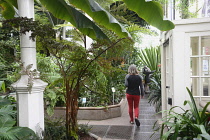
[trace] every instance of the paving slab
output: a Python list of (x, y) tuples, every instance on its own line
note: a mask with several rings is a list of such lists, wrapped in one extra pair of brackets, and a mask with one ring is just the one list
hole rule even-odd
[(155, 108), (148, 103), (148, 100), (149, 99), (145, 98), (140, 100), (140, 114), (139, 118), (141, 125), (142, 126), (138, 127), (134, 124), (130, 124), (129, 121), (128, 106), (126, 102), (126, 104), (122, 111), (122, 115), (123, 116), (110, 119), (97, 121), (93, 120), (79, 120), (78, 123), (81, 124), (86, 124), (90, 126), (91, 126), (91, 128), (90, 133), (91, 133), (97, 136), (101, 140), (159, 140), (160, 138), (160, 133), (158, 132), (154, 133), (153, 124), (157, 121), (159, 116), (156, 115)]

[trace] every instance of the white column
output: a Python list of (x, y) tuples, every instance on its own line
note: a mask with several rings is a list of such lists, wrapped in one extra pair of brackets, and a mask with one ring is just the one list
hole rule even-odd
[[(25, 35), (21, 35), (20, 39), (21, 55), (21, 59), (24, 64), (24, 67), (30, 64), (34, 64), (33, 65), (32, 69), (37, 69), (36, 64), (36, 42), (35, 42), (30, 39), (29, 40), (30, 33), (26, 33)], [(20, 17), (34, 18), (34, 0), (18, 0), (18, 12)]]
[[(12, 85), (16, 90), (17, 94), (18, 110), (18, 122), (19, 126), (25, 127), (29, 127), (41, 136), (41, 133), (44, 129), (44, 113), (43, 96), (43, 92), (47, 84), (41, 80), (37, 77), (36, 76), (32, 76), (32, 71), (36, 69), (37, 69), (36, 62), (36, 43), (30, 39), (29, 40), (30, 33), (25, 34), (27, 35), (21, 35), (20, 39), (21, 55), (21, 60), (23, 63), (23, 68), (26, 68), (27, 66), (32, 64), (31, 68), (23, 70), (22, 69), (22, 74), (20, 79), (15, 83)], [(34, 0), (18, 0), (18, 11), (20, 16), (23, 17), (34, 18)]]

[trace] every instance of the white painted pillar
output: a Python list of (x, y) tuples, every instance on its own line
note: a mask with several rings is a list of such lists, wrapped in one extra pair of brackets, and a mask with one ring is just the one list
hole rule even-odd
[[(28, 127), (35, 131), (35, 132), (41, 136), (41, 133), (44, 129), (44, 111), (43, 96), (43, 92), (47, 84), (41, 80), (40, 80), (38, 76), (33, 76), (31, 75), (33, 70), (37, 69), (36, 60), (36, 42), (35, 42), (30, 39), (29, 40), (30, 33), (26, 33), (26, 35), (21, 35), (20, 39), (21, 55), (21, 60), (23, 63), (23, 68), (25, 68), (29, 65), (31, 65), (31, 69), (22, 70), (22, 73), (21, 78), (15, 83), (11, 85), (16, 89), (17, 94), (18, 112), (18, 122), (19, 126), (26, 127)], [(18, 0), (18, 10), (20, 17), (23, 17), (34, 18), (34, 0)]]

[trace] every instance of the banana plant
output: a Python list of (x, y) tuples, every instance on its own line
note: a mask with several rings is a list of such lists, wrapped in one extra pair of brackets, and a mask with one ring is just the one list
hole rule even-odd
[[(40, 0), (41, 4), (46, 7), (46, 9), (50, 12), (57, 18), (65, 20), (69, 22), (79, 30), (93, 39), (99, 38), (100, 39), (109, 39), (97, 24), (105, 27), (113, 31), (122, 37), (130, 37), (130, 35), (116, 19), (108, 12), (104, 9), (97, 3), (93, 0)], [(165, 30), (169, 30), (174, 28), (174, 24), (170, 21), (166, 20), (163, 20), (163, 11), (160, 4), (157, 2), (151, 1), (146, 3), (145, 0), (123, 0), (128, 7), (130, 9), (134, 11), (142, 18), (150, 24), (154, 26), (163, 31)], [(0, 5), (2, 12), (2, 14), (6, 19), (13, 18), (15, 14), (15, 8), (17, 8), (17, 0), (1, 0)], [(94, 22), (84, 14), (81, 11), (85, 12), (90, 17), (94, 20)]]
[(2, 16), (7, 19), (14, 18), (14, 15), (15, 17), (17, 6), (18, 8), (17, 0), (0, 0), (0, 7)]

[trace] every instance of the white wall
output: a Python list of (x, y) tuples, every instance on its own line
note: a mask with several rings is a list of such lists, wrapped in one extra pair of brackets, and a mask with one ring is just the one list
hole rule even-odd
[[(188, 19), (173, 21), (175, 25), (174, 29), (168, 32), (163, 32), (162, 35), (162, 43), (164, 43), (168, 38), (170, 39), (169, 44), (172, 45), (171, 54), (173, 58), (172, 61), (172, 67), (171, 65), (172, 71), (170, 78), (171, 77), (173, 81), (171, 83), (170, 88), (173, 95), (173, 105), (171, 106), (179, 106), (183, 107), (183, 104), (185, 100), (190, 100), (186, 87), (190, 88), (191, 84), (190, 73), (190, 36), (195, 35), (199, 36), (204, 34), (206, 35), (210, 35), (210, 18), (201, 18), (199, 19)], [(162, 92), (162, 98), (167, 97), (166, 92), (164, 92), (164, 89), (167, 83), (164, 80), (166, 75), (164, 69), (162, 69)], [(166, 101), (163, 101), (163, 109), (168, 108), (169, 105), (168, 105)], [(162, 57), (161, 63), (164, 68), (164, 57)], [(165, 53), (163, 52), (164, 50), (162, 46), (162, 48), (162, 53)], [(179, 112), (179, 109), (175, 111)], [(186, 109), (189, 107), (185, 107)]]

